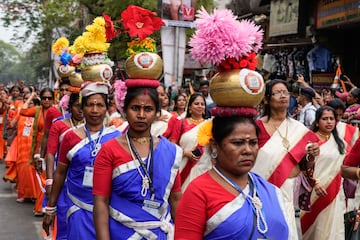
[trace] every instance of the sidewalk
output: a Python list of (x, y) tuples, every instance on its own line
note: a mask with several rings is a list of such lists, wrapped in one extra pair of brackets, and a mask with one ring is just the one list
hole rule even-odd
[(42, 218), (34, 217), (33, 214), (33, 203), (17, 203), (16, 200), (17, 195), (15, 189), (15, 185), (8, 182), (4, 182), (2, 179), (5, 171), (5, 166), (3, 160), (0, 163), (0, 210), (1, 214), (0, 221), (0, 239), (32, 240), (42, 239), (41, 234), (42, 222)]

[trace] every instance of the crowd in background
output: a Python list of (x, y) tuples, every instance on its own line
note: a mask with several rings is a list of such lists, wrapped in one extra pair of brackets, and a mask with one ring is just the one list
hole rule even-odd
[[(301, 159), (309, 157), (308, 146), (296, 161), (299, 165), (290, 173), (275, 177), (255, 165), (253, 170), (281, 189), (289, 179), (293, 182), (288, 189), (295, 196), (288, 196), (291, 210), (307, 210), (290, 214), (300, 218), (301, 230), (297, 228), (299, 238), (308, 239), (329, 239), (330, 228), (333, 236), (342, 236), (344, 232), (342, 218), (335, 216), (359, 205), (358, 198), (351, 203), (342, 186), (344, 181), (340, 174), (345, 157), (351, 150), (358, 138), (357, 120), (360, 119), (360, 90), (348, 79), (351, 89), (347, 92), (341, 92), (330, 89), (315, 90), (299, 75), (297, 81), (292, 84), (271, 79), (268, 83), (269, 88), (262, 102), (257, 108), (256, 124), (260, 127), (258, 159), (270, 156), (266, 149), (268, 145), (274, 147), (283, 145), (286, 153), (292, 148), (299, 150), (296, 145), (304, 146), (297, 142), (292, 146), (291, 134), (296, 135), (298, 123), (303, 125), (317, 136), (310, 140), (319, 143), (320, 153), (310, 155), (317, 160), (312, 166), (302, 163)], [(67, 79), (62, 79), (55, 89), (46, 88), (38, 90), (33, 86), (15, 85), (8, 89), (0, 84), (0, 156), (7, 168), (3, 180), (14, 184), (17, 192), (17, 203), (34, 202), (34, 216), (43, 216), (52, 186), (54, 163), (60, 148), (60, 136), (68, 129), (73, 129), (86, 123), (83, 115), (84, 107), (79, 99), (79, 95), (70, 91), (70, 84)], [(211, 109), (215, 107), (210, 95), (210, 83), (206, 80), (201, 80), (197, 92), (190, 86), (175, 89), (161, 85), (157, 89), (160, 110), (151, 127), (151, 135), (162, 136), (182, 148), (179, 182), (183, 193), (194, 178), (209, 169), (208, 163), (214, 158), (198, 141), (197, 134), (211, 116)], [(113, 86), (109, 93), (105, 121), (106, 126), (113, 126), (124, 134), (129, 128), (127, 116), (121, 113), (116, 106)], [(348, 177), (359, 178), (359, 172), (355, 169), (343, 175)], [(311, 186), (312, 191), (302, 191), (304, 181)], [(309, 130), (302, 130), (301, 137), (307, 136)], [(276, 134), (275, 143), (270, 143)], [(281, 160), (285, 156), (276, 156)], [(177, 229), (181, 234), (184, 229)], [(308, 163), (314, 160), (305, 159)], [(280, 178), (284, 178), (282, 182), (278, 182)], [(59, 187), (57, 195), (61, 195)]]

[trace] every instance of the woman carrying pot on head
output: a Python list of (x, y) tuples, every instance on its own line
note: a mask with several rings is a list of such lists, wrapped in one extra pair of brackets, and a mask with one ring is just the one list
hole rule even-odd
[(290, 239), (288, 220), (285, 214), (284, 203), (280, 189), (269, 183), (257, 174), (250, 172), (255, 163), (259, 147), (258, 142), (259, 130), (253, 119), (241, 116), (234, 116), (222, 117), (216, 116), (212, 122), (210, 146), (211, 157), (215, 163), (212, 169), (192, 181), (189, 185), (179, 203), (176, 216), (175, 229), (175, 239)]
[[(173, 235), (172, 219), (174, 218), (178, 200), (181, 196), (180, 177), (178, 171), (182, 153), (181, 149), (161, 136), (155, 136), (151, 134), (151, 126), (160, 110), (159, 99), (155, 88), (148, 86), (146, 82), (154, 82), (151, 80), (144, 80), (140, 85), (128, 88), (125, 98), (123, 108), (129, 127), (125, 134), (110, 141), (102, 147), (95, 163), (94, 172), (94, 217), (97, 239), (167, 239), (171, 239)], [(129, 79), (128, 82), (138, 81)]]
[(87, 82), (82, 85), (80, 92), (82, 97), (81, 106), (86, 123), (81, 127), (72, 129), (65, 134), (61, 143), (60, 147), (58, 164), (55, 173), (51, 193), (49, 199), (48, 204), (45, 208), (46, 213), (43, 223), (43, 227), (46, 233), (49, 234), (49, 228), (56, 213), (56, 207), (59, 196), (66, 178), (68, 192), (67, 196), (69, 200), (67, 218), (67, 239), (71, 240), (76, 239), (95, 239), (95, 231), (92, 218), (93, 204), (93, 198), (92, 194), (93, 184), (93, 170), (97, 155), (103, 144), (111, 139), (120, 135), (119, 131), (112, 127), (104, 127), (104, 120), (108, 107), (108, 102), (109, 84), (101, 82)]

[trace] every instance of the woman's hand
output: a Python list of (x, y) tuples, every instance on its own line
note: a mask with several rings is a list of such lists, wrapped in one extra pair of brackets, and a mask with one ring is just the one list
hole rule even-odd
[(157, 118), (158, 121), (162, 121), (167, 122), (169, 118), (170, 117), (166, 115), (162, 115)]
[(184, 149), (183, 154), (183, 156), (188, 158), (189, 160), (196, 161), (200, 159), (200, 156), (198, 156), (194, 155), (192, 151), (185, 151)]
[(50, 228), (53, 224), (54, 219), (54, 215), (51, 215), (45, 214), (43, 220), (43, 225), (42, 223), (43, 229), (46, 233), (48, 237), (50, 233)]
[(306, 150), (307, 154), (312, 155), (310, 156), (315, 157), (319, 155), (320, 153), (320, 149), (318, 143), (314, 142), (316, 143), (308, 143), (306, 146)]
[(326, 190), (321, 184), (320, 182), (317, 182), (314, 187), (314, 190), (317, 195), (321, 197), (327, 196), (328, 194)]

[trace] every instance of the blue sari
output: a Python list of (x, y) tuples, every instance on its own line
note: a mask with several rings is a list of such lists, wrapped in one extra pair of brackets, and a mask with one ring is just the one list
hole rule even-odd
[[(85, 239), (87, 240), (96, 239), (95, 231), (94, 227), (92, 214), (93, 208), (93, 202), (92, 187), (84, 186), (83, 183), (85, 168), (89, 166), (93, 166), (95, 159), (91, 155), (91, 145), (88, 138), (84, 138), (68, 152), (67, 157), (70, 161), (70, 162), (67, 174), (67, 201), (68, 207), (67, 216), (68, 240), (74, 240)], [(101, 145), (107, 141), (116, 137), (120, 136), (120, 132), (113, 127), (104, 128), (100, 141)], [(96, 141), (99, 137), (99, 133), (91, 135), (91, 140)]]
[[(145, 199), (149, 200), (151, 197), (151, 190), (147, 191), (146, 196), (141, 196), (142, 184), (142, 178), (138, 171), (144, 172), (137, 159), (130, 159), (123, 164), (113, 169), (112, 184), (112, 194), (110, 198), (109, 208), (110, 216), (109, 222), (110, 234), (111, 239), (166, 239), (173, 238), (173, 225), (170, 214), (170, 207), (168, 201), (174, 182), (175, 178), (178, 173), (179, 165), (182, 155), (181, 149), (162, 137), (153, 153), (153, 182), (155, 194), (155, 200), (160, 206), (156, 211), (150, 212), (143, 209), (143, 204)], [(118, 156), (117, 157), (122, 158), (125, 156)], [(148, 159), (144, 160), (147, 164)]]
[[(284, 210), (283, 201), (280, 196), (281, 196), (280, 190), (256, 174), (254, 173), (249, 173), (258, 196), (262, 202), (262, 211), (269, 229), (265, 234), (265, 236), (258, 231), (257, 224), (253, 207), (243, 194), (238, 195), (235, 199), (225, 205), (207, 221), (204, 235), (204, 239), (261, 239), (284, 240), (289, 238), (288, 222), (283, 213)], [(249, 191), (248, 195), (252, 196), (253, 193), (251, 189), (247, 188), (244, 192)]]

